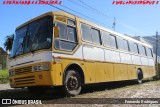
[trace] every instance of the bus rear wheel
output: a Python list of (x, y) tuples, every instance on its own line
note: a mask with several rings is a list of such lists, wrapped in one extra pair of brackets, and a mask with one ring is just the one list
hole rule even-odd
[(137, 72), (137, 80), (138, 84), (142, 84), (143, 75), (142, 71), (138, 69)]
[(71, 70), (67, 71), (67, 72), (65, 76), (64, 85), (65, 94), (70, 97), (71, 95), (72, 97), (77, 95), (80, 94), (82, 88), (81, 83), (81, 78), (79, 74), (79, 73), (74, 70)]

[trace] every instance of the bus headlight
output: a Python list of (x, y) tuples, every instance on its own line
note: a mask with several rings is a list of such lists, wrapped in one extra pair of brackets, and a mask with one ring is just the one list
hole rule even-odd
[(13, 70), (9, 70), (9, 76), (14, 76), (15, 75), (15, 71)]
[(49, 64), (38, 64), (40, 65), (36, 65), (32, 67), (32, 72), (41, 71), (48, 71), (49, 69)]

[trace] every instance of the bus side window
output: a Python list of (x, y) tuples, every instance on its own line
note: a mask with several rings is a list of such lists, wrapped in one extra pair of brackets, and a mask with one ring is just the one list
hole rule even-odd
[(133, 42), (130, 41), (129, 44), (130, 52), (133, 52), (134, 54), (135, 50)]
[(136, 54), (140, 54), (140, 53), (139, 49), (138, 44), (134, 43), (134, 51)]
[(116, 36), (110, 35), (110, 46), (117, 49)]
[(123, 42), (124, 50), (129, 51), (128, 41), (123, 39)]
[(67, 29), (68, 40), (73, 42), (77, 42), (76, 28), (71, 26), (68, 26)]
[(140, 54), (146, 56), (146, 54), (145, 47), (139, 44), (138, 46), (139, 48)]
[(146, 47), (144, 46), (142, 46), (143, 51), (143, 55), (147, 56)]
[(147, 54), (147, 56), (152, 57), (153, 57), (152, 50), (150, 48), (146, 48)]
[(83, 40), (85, 40), (91, 42), (92, 42), (92, 39), (90, 30), (90, 26), (83, 24), (81, 24), (81, 31)]
[(101, 44), (101, 40), (100, 31), (92, 28), (91, 31), (92, 35), (93, 43), (99, 44), (100, 45)]
[(72, 26), (73, 25), (68, 25), (60, 22), (56, 22), (56, 26), (58, 26), (59, 34), (59, 35), (55, 37), (54, 45), (56, 49), (61, 50), (72, 51), (77, 45), (78, 44), (77, 39), (76, 27)]
[(118, 47), (121, 51), (122, 50), (124, 49), (123, 44), (123, 39), (119, 37), (117, 37), (117, 41)]
[(110, 45), (110, 36), (107, 32), (103, 32), (103, 42), (104, 46), (108, 47), (107, 46), (109, 47)]

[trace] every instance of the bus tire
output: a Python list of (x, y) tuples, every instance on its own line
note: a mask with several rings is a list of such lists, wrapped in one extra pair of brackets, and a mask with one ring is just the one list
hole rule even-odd
[(138, 84), (142, 84), (143, 74), (141, 70), (139, 68), (137, 71), (137, 80)]
[(81, 77), (80, 77), (79, 73), (74, 70), (68, 70), (65, 75), (64, 86), (64, 90), (66, 95), (70, 97), (76, 96), (76, 95), (80, 94), (82, 88), (81, 84), (82, 85), (81, 81)]

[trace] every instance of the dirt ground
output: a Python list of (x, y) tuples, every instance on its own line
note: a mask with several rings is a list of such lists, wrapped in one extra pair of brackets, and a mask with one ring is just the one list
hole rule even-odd
[[(116, 82), (99, 84), (100, 85), (90, 85), (83, 87), (81, 94), (75, 97), (71, 98), (66, 97), (62, 90), (60, 89), (53, 89), (47, 92), (43, 95), (39, 95), (35, 96), (30, 94), (27, 90), (28, 89), (14, 89), (10, 88), (9, 84), (0, 84), (0, 98), (26, 98), (30, 99), (34, 98), (41, 99), (43, 104), (44, 105), (15, 105), (17, 106), (28, 107), (32, 106), (37, 107), (46, 107), (44, 106), (51, 107), (59, 107), (63, 106), (68, 107), (84, 107), (82, 106), (93, 107), (133, 107), (160, 107), (160, 105), (156, 104), (121, 104), (125, 102), (123, 102), (120, 104), (110, 104), (104, 103), (104, 100), (108, 100), (107, 99), (110, 98), (109, 100), (114, 100), (116, 101), (118, 99), (122, 101), (123, 101), (123, 97), (124, 99), (128, 98), (132, 99), (137, 98), (158, 98), (155, 100), (160, 101), (160, 80), (158, 81), (146, 81), (142, 84), (139, 85), (137, 84), (133, 81)], [(90, 104), (86, 104), (86, 101), (91, 102)], [(74, 99), (78, 99), (78, 103), (77, 100)]]

